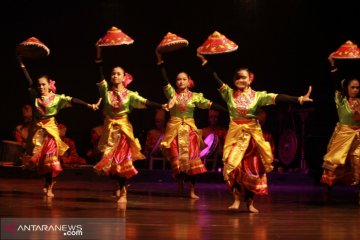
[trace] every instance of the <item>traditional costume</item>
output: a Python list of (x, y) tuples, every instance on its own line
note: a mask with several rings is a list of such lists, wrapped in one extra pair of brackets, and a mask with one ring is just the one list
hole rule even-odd
[(359, 184), (360, 176), (360, 120), (354, 118), (354, 114), (359, 114), (360, 108), (360, 98), (348, 99), (341, 85), (341, 80), (337, 73), (337, 69), (334, 67), (331, 72), (337, 87), (335, 94), (335, 101), (339, 120), (335, 127), (334, 131), (327, 147), (327, 152), (324, 157), (323, 172), (321, 182), (325, 183), (330, 186), (337, 182), (343, 182), (347, 184), (355, 185)]

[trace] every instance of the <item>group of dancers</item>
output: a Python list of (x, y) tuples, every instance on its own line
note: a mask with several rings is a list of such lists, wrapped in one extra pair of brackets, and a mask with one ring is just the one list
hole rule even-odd
[[(107, 175), (117, 181), (116, 193), (117, 203), (125, 203), (127, 199), (127, 180), (138, 173), (132, 162), (147, 158), (142, 154), (140, 143), (134, 135), (128, 116), (133, 108), (145, 109), (149, 107), (163, 109), (170, 112), (170, 118), (167, 123), (165, 133), (160, 145), (161, 152), (171, 164), (172, 174), (182, 187), (186, 181), (189, 185), (189, 198), (198, 199), (195, 189), (197, 175), (207, 171), (200, 157), (200, 151), (205, 147), (200, 130), (196, 126), (194, 112), (196, 108), (211, 109), (229, 113), (230, 121), (223, 148), (223, 176), (227, 186), (233, 195), (234, 201), (228, 208), (238, 210), (243, 200), (249, 212), (254, 213), (260, 212), (254, 207), (254, 197), (258, 194), (268, 194), (266, 173), (273, 171), (273, 152), (269, 142), (265, 140), (257, 116), (261, 107), (282, 102), (302, 105), (313, 101), (310, 97), (312, 89), (310, 85), (307, 93), (299, 97), (253, 90), (251, 84), (255, 75), (246, 68), (236, 69), (230, 86), (221, 79), (211, 65), (208, 59), (198, 51), (197, 56), (201, 61), (200, 68), (219, 84), (218, 91), (226, 104), (226, 108), (204, 97), (203, 93), (190, 91), (195, 84), (187, 72), (179, 72), (176, 76), (174, 85), (169, 81), (163, 54), (156, 48), (157, 65), (163, 80), (163, 89), (168, 102), (164, 103), (153, 102), (143, 97), (137, 92), (127, 88), (133, 79), (121, 66), (116, 66), (112, 69), (110, 81), (105, 80), (103, 73), (101, 47), (97, 42), (95, 62), (99, 70), (99, 80), (98, 85), (100, 97), (98, 102), (91, 104), (77, 98), (56, 93), (55, 82), (46, 75), (38, 76), (35, 85), (24, 64), (22, 56), (18, 55), (19, 63), (28, 81), (34, 116), (34, 120), (31, 124), (26, 145), (26, 153), (22, 160), (25, 167), (36, 168), (45, 179), (44, 194), (48, 197), (54, 197), (53, 191), (56, 177), (62, 170), (59, 158), (69, 147), (61, 140), (55, 117), (60, 110), (76, 103), (97, 111), (102, 105), (104, 116), (103, 132), (98, 144), (98, 149), (101, 153), (101, 159), (93, 166), (96, 172)], [(348, 165), (351, 166), (351, 184), (355, 185), (359, 184), (360, 174), (360, 118), (359, 79), (353, 78), (340, 81), (336, 80), (336, 92), (335, 96), (339, 117), (339, 121), (329, 144), (324, 160), (322, 181), (330, 187), (344, 176)], [(330, 55), (329, 59), (332, 67), (331, 72), (337, 73), (334, 61)]]

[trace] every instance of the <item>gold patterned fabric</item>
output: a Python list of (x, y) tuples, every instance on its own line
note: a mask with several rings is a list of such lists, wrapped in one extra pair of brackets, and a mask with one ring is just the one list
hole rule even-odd
[(336, 126), (328, 145), (327, 152), (324, 157), (323, 168), (323, 172), (321, 182), (325, 183), (331, 186), (336, 182), (342, 182), (346, 184), (351, 184), (358, 183), (360, 178), (360, 133), (360, 122), (353, 114), (360, 111), (360, 98), (350, 99), (339, 91), (335, 91), (335, 100), (339, 121)]
[[(201, 131), (196, 127), (195, 122), (193, 118), (185, 118), (171, 117), (167, 124), (165, 135), (160, 145), (160, 149), (166, 153), (166, 149), (168, 149), (171, 147), (171, 143), (177, 138), (177, 150), (178, 154), (176, 159), (171, 159), (171, 157), (167, 156), (168, 159), (176, 163), (179, 167), (179, 171), (186, 172), (190, 171), (191, 165), (189, 161), (193, 161), (199, 158), (199, 152), (193, 153), (191, 149), (192, 143), (190, 142), (189, 133), (191, 131), (195, 132), (197, 141), (196, 140), (196, 145), (201, 149), (205, 148), (205, 144), (201, 136)], [(196, 154), (196, 158), (192, 159), (189, 158), (192, 154)]]
[(141, 148), (140, 144), (137, 138), (134, 137), (132, 126), (128, 120), (127, 114), (122, 116), (123, 117), (115, 118), (106, 117), (104, 124), (104, 131), (98, 143), (98, 148), (103, 154), (101, 160), (93, 167), (99, 174), (104, 173), (107, 175), (111, 174), (115, 174), (128, 179), (137, 174), (137, 171), (131, 162), (141, 159), (145, 159), (145, 156), (140, 152)]
[(196, 130), (198, 134), (198, 141), (201, 147), (201, 149), (203, 149), (205, 145), (201, 137), (201, 130), (197, 129), (195, 122), (193, 118), (187, 118), (171, 117), (168, 122), (166, 128), (165, 135), (161, 143), (161, 149), (168, 148), (169, 148), (172, 141), (179, 133), (179, 127), (186, 128), (186, 125), (187, 126), (191, 127), (195, 132)]
[(26, 144), (26, 154), (23, 155), (23, 163), (25, 167), (31, 169), (36, 167), (40, 174), (44, 174), (52, 171), (52, 176), (55, 177), (62, 171), (62, 168), (58, 157), (64, 154), (67, 150), (69, 148), (67, 144), (62, 141), (59, 135), (59, 131), (54, 118), (53, 117), (47, 120), (39, 120), (33, 123), (29, 129), (29, 137)]
[(324, 162), (323, 167), (330, 170), (335, 170), (336, 167), (340, 165), (345, 165), (346, 160), (347, 156), (353, 154), (349, 151), (354, 147), (353, 144), (359, 142), (354, 140), (359, 139), (360, 128), (355, 129), (350, 126), (339, 123), (338, 122), (328, 145), (328, 150), (324, 158)]
[(99, 141), (98, 149), (106, 155), (113, 150), (114, 146), (115, 148), (119, 139), (119, 133), (125, 134), (129, 140), (130, 148), (131, 146), (132, 159), (133, 161), (146, 158), (141, 152), (141, 146), (138, 139), (134, 137), (133, 133), (133, 129), (131, 124), (128, 120), (127, 114), (121, 117), (117, 118), (112, 118), (106, 117), (104, 124), (104, 131)]
[(224, 167), (223, 174), (226, 181), (229, 179), (229, 174), (237, 167), (241, 166), (244, 155), (249, 145), (251, 138), (253, 138), (260, 155), (261, 161), (264, 166), (266, 172), (269, 172), (273, 170), (272, 161), (273, 163), (273, 157), (271, 149), (270, 143), (265, 140), (262, 133), (261, 127), (256, 119), (250, 119), (245, 122), (241, 123), (237, 123), (232, 119), (231, 119), (228, 132), (225, 140), (224, 151), (223, 155)]
[(30, 132), (30, 137), (31, 143), (27, 145), (27, 152), (32, 155), (37, 155), (37, 153), (41, 150), (43, 143), (44, 139), (43, 138), (44, 136), (42, 131), (39, 130), (43, 129), (44, 130), (55, 139), (56, 144), (57, 148), (57, 155), (63, 155), (68, 149), (69, 148), (67, 144), (62, 141), (60, 137), (58, 128), (54, 117), (51, 118), (47, 120), (37, 121), (36, 121), (34, 126), (31, 127)]

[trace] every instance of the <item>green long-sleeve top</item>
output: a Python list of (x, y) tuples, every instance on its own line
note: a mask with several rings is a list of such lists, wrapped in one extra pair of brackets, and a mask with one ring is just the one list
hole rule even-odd
[(164, 93), (167, 99), (174, 99), (175, 103), (174, 107), (170, 109), (170, 116), (174, 117), (185, 118), (193, 118), (194, 116), (194, 112), (195, 108), (207, 109), (211, 107), (212, 102), (204, 97), (202, 93), (193, 92), (188, 90), (181, 93), (177, 93), (173, 87), (169, 84), (164, 87)]
[(139, 95), (138, 92), (132, 91), (125, 88), (120, 92), (109, 89), (107, 80), (104, 80), (97, 84), (99, 88), (100, 96), (102, 97), (103, 101), (104, 110), (107, 116), (112, 117), (119, 117), (130, 113), (133, 108), (137, 108), (141, 109), (146, 108), (146, 102), (147, 100)]
[(275, 99), (278, 94), (272, 93), (268, 93), (265, 91), (255, 91), (250, 88), (247, 90), (241, 93), (239, 91), (235, 91), (226, 84), (223, 84), (219, 90), (222, 97), (225, 101), (229, 110), (229, 114), (231, 118), (236, 119), (241, 119), (256, 118), (258, 109), (262, 106), (270, 105), (275, 103)]

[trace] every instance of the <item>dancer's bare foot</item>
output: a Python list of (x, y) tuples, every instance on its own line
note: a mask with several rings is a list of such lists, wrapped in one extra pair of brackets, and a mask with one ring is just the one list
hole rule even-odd
[(54, 197), (55, 196), (52, 191), (53, 190), (48, 190), (46, 194), (47, 197)]
[[(124, 186), (120, 191), (119, 197), (117, 203), (126, 203), (127, 201), (127, 186)], [(116, 194), (118, 194), (117, 191)]]
[(254, 207), (253, 205), (249, 205), (248, 208), (249, 212), (254, 213), (259, 213), (259, 210)]
[(249, 212), (254, 213), (259, 213), (259, 210), (254, 207), (253, 204), (253, 200), (248, 200), (247, 205), (247, 209), (248, 207)]
[(127, 203), (123, 203), (121, 202), (119, 203), (118, 201), (117, 206), (117, 210), (125, 211), (127, 206)]
[(194, 193), (196, 192), (190, 191), (190, 198), (193, 199), (199, 199), (199, 196)]
[(358, 180), (354, 180), (350, 185), (352, 186), (356, 186), (359, 185), (359, 181)]
[(233, 204), (228, 207), (230, 209), (239, 209), (240, 207), (240, 202), (241, 204), (240, 198), (241, 196), (239, 191), (237, 190), (239, 189), (234, 188), (233, 191), (234, 200)]
[(193, 199), (199, 199), (199, 196), (195, 194), (195, 189), (194, 185), (190, 183), (190, 198)]
[(52, 191), (53, 187), (56, 182), (54, 181), (49, 185), (48, 186), (46, 190), (43, 189), (44, 192), (47, 197), (53, 197), (55, 196)]
[(127, 200), (126, 196), (121, 196), (117, 201), (117, 203), (126, 203), (127, 201)]
[(115, 192), (115, 196), (116, 198), (120, 198), (121, 191), (122, 190), (118, 188)]
[(240, 202), (241, 204), (240, 200), (234, 200), (233, 204), (228, 207), (230, 209), (239, 209), (240, 207)]

